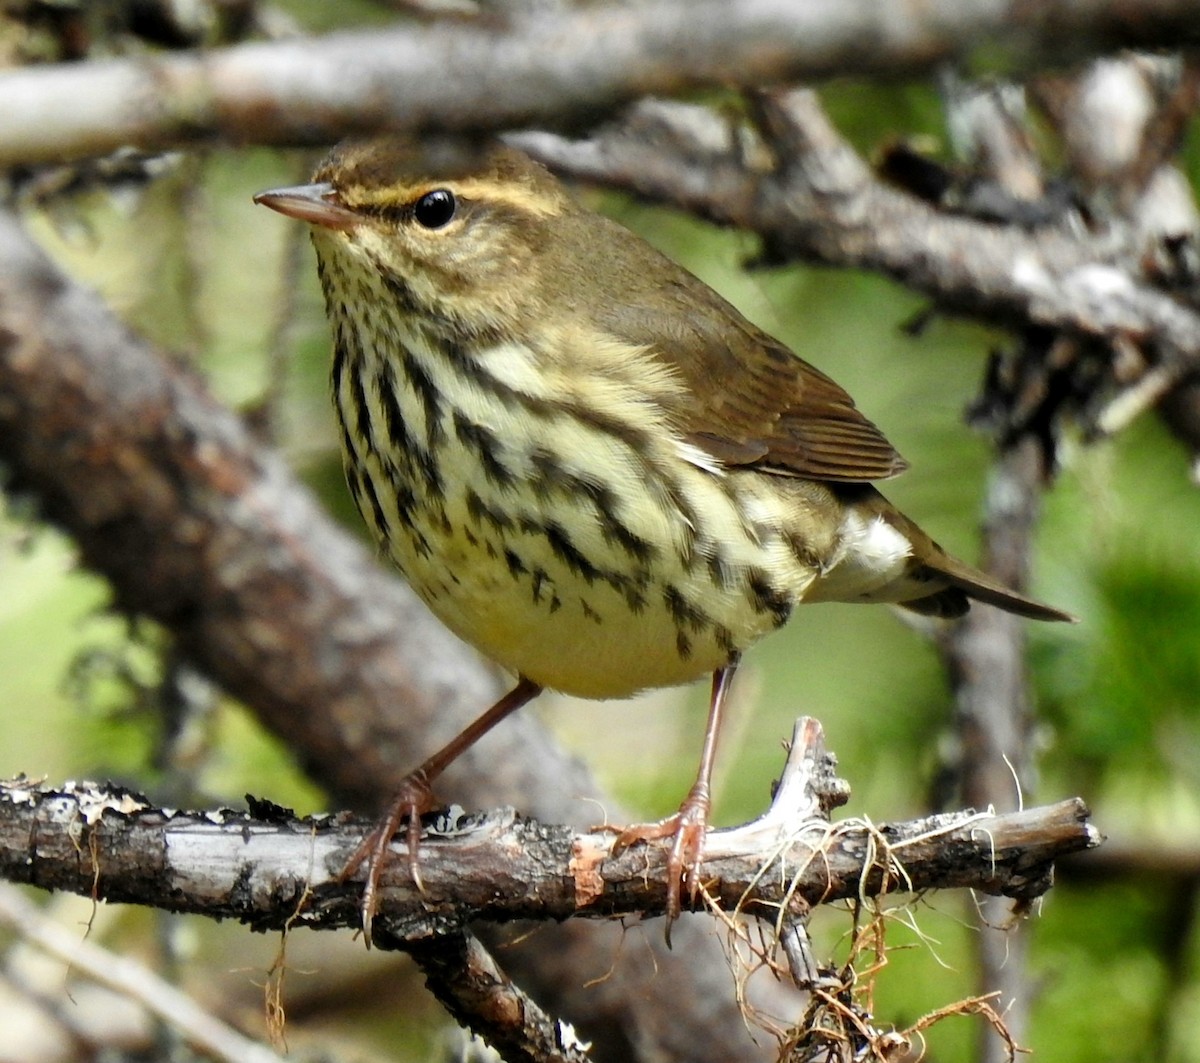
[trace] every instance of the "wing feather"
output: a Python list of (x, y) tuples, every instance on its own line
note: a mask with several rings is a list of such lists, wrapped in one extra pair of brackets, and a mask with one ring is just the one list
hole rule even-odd
[(686, 440), (728, 466), (750, 466), (779, 474), (841, 482), (863, 482), (891, 478), (908, 466), (880, 430), (858, 410), (848, 392), (742, 316), (733, 306), (680, 267), (643, 244), (635, 252), (649, 261), (600, 263), (600, 270), (618, 270), (628, 300), (599, 308), (597, 324), (620, 340), (648, 348), (672, 369), (685, 386), (684, 395), (670, 413)]

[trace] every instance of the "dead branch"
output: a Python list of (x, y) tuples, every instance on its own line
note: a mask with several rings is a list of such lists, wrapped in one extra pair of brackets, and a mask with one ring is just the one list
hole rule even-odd
[(507, 1063), (588, 1063), (590, 1044), (582, 1042), (570, 1024), (552, 1017), (533, 1001), (501, 968), (473, 934), (461, 931), (432, 935), (419, 942), (413, 941), (405, 947), (426, 972), (428, 988), (444, 1003), (452, 1016), (466, 1029), (485, 1039)]
[[(332, 792), (362, 808), (377, 802), (411, 756), (414, 736), (453, 725), (447, 701), (468, 715), (488, 698), (489, 679), (439, 632), (325, 523), (272, 459), (254, 451), (237, 422), (207, 400), (195, 381), (164, 366), (30, 252), (18, 227), (0, 220), (0, 452), (12, 465), (15, 486), (36, 491), (49, 515), (72, 530), (88, 560), (110, 574), (123, 608), (155, 616), (178, 632), (185, 649), (232, 691), (259, 706), (268, 724), (307, 751)], [(806, 92), (759, 96), (756, 118), (768, 145), (701, 109), (654, 105), (634, 116), (651, 122), (575, 144), (540, 134), (524, 141), (567, 169), (660, 196), (763, 233), (769, 254), (883, 270), (953, 309), (1024, 327), (1034, 323), (1148, 353), (1146, 374), (1094, 418), (1099, 431), (1113, 431), (1167, 394), (1200, 366), (1200, 315), (1147, 280), (1134, 230), (1020, 229), (947, 213), (882, 184), (843, 142)], [(735, 78), (728, 65), (742, 55), (738, 80), (844, 60), (795, 55), (765, 3), (726, 6), (764, 19), (693, 66), (672, 54), (670, 77), (638, 48), (657, 42), (672, 4), (634, 10), (628, 36), (606, 35), (595, 65), (566, 66), (561, 52), (530, 61), (522, 49), (546, 32), (587, 35), (552, 20), (610, 16), (583, 10), (507, 26), (426, 27), (419, 38), (399, 32), (386, 59), (374, 52), (380, 36), (213, 52), (212, 57), (54, 71), (72, 93), (72, 128), (42, 80), (0, 80), (0, 87), (28, 92), (37, 129), (25, 160), (104, 149), (106, 136), (150, 145), (236, 131), (255, 139), (321, 139), (394, 119), (402, 102), (405, 127), (473, 128), (558, 116), (587, 119), (640, 92)], [(584, 870), (606, 899), (611, 870), (631, 911), (655, 911), (662, 869), (653, 850), (606, 861), (602, 840), (503, 817), (446, 821), (423, 857), (431, 871), (448, 858), (434, 914), (396, 875), (385, 906), (393, 933), (455, 928), (425, 959), (490, 980), (487, 957), (456, 929), (466, 917), (506, 921), (529, 913), (488, 907), (496, 875), (568, 867), (573, 881)], [(781, 836), (780, 866), (764, 887), (761, 821), (753, 844), (714, 833), (709, 852), (715, 902), (761, 911), (903, 883), (922, 889), (916, 825), (838, 834), (819, 853), (824, 882), (786, 876), (818, 853)], [(331, 926), (353, 921), (354, 891), (321, 892), (363, 824), (234, 819), (226, 822), (254, 853), (221, 852), (216, 864), (267, 869), (253, 884), (275, 903), (300, 896), (287, 890), (316, 881), (320, 888), (302, 912), (333, 912)], [(486, 771), (467, 761), (459, 790), (468, 794), (502, 767), (518, 775), (523, 806), (537, 810), (583, 792), (577, 768), (544, 753), (536, 729), (522, 721), (506, 732), (513, 754), (485, 751)], [(387, 64), (405, 62), (404, 79), (423, 70), (406, 49), (441, 58), (441, 34), (458, 59), (488, 47), (487, 110), (471, 77), (456, 97), (431, 77), (424, 95), (409, 92)], [(218, 824), (177, 822), (150, 808), (136, 812), (142, 859), (195, 847)], [(1046, 888), (1045, 861), (1011, 866), (999, 861), (993, 890), (1023, 898)], [(373, 99), (372, 109), (348, 98), (362, 86), (345, 81), (342, 102), (329, 105), (328, 86), (351, 57)], [(561, 873), (537, 897), (554, 919), (578, 912)], [(902, 69), (928, 60), (883, 49), (870, 62)], [(299, 845), (267, 860), (257, 849), (269, 835)], [(532, 868), (499, 865), (509, 848), (539, 855)], [(970, 848), (963, 823), (923, 825)], [(628, 910), (608, 899), (587, 903), (587, 914), (608, 917)], [(451, 887), (479, 882), (479, 905), (463, 905)], [(398, 732), (394, 704), (411, 700), (417, 712)], [(1082, 814), (1078, 807), (1054, 806), (1063, 832)], [(957, 5), (969, 35), (981, 31), (973, 6)], [(1013, 829), (1006, 816), (987, 821), (990, 840)], [(981, 889), (982, 850), (962, 881)], [(905, 852), (898, 866), (863, 852), (894, 854), (899, 842)], [(691, 6), (687, 23), (717, 30)], [(85, 837), (108, 837), (107, 814)], [(306, 85), (297, 87), (290, 64), (303, 62)], [(266, 915), (225, 912), (261, 926)], [(186, 95), (196, 106), (181, 119), (178, 101)], [(529, 64), (510, 78), (507, 62)]]
[[(347, 817), (298, 818), (286, 810), (256, 802), (250, 813), (165, 811), (126, 791), (89, 783), (51, 789), (21, 781), (0, 788), (0, 874), (12, 880), (119, 902), (242, 921), (257, 930), (303, 927), (327, 929), (357, 925), (361, 883), (340, 881), (337, 874), (371, 822)], [(797, 903), (804, 912), (820, 903), (941, 888), (966, 888), (1028, 900), (1050, 887), (1054, 859), (1100, 844), (1081, 800), (1001, 815), (965, 812), (877, 826), (855, 819), (830, 824), (818, 773), (826, 760), (819, 726), (802, 719), (771, 810), (744, 827), (709, 832), (704, 855), (704, 904), (773, 920)], [(455, 809), (428, 820), (419, 855), (424, 890), (414, 886), (402, 852), (385, 876), (376, 940), (381, 947), (403, 947), (475, 921), (552, 920), (662, 914), (666, 899), (666, 848), (638, 846), (612, 858), (610, 831), (578, 832), (519, 816), (511, 810), (471, 815)]]
[(341, 801), (366, 810), (377, 806), (397, 765), (410, 761), (421, 731), (460, 707), (465, 717), (491, 697), (493, 683), (468, 652), (424, 620), (424, 611), (395, 580), (382, 579), (368, 552), (335, 526), (274, 453), (257, 446), (241, 421), (209, 396), (200, 381), (150, 348), (115, 321), (98, 297), (72, 283), (53, 266), (10, 215), (0, 218), (0, 452), (7, 463), (11, 490), (33, 492), (47, 517), (70, 532), (88, 565), (109, 578), (121, 609), (158, 620), (173, 631), (185, 652), (226, 690), (258, 708), (269, 728), (297, 742), (318, 765), (319, 779)]
[[(1032, 792), (1034, 767), (1030, 738), (1034, 701), (1029, 687), (1026, 635), (1023, 626), (998, 610), (974, 610), (941, 636), (937, 642), (955, 698), (956, 756), (949, 767), (957, 780), (956, 797), (969, 804), (1006, 810), (1020, 807), (1022, 795)], [(1005, 424), (1020, 423), (996, 454), (984, 504), (983, 567), (1010, 586), (1027, 587), (1042, 495), (1052, 478), (1057, 442), (1053, 416), (1044, 424), (1029, 416), (1022, 421), (1010, 416)], [(1020, 905), (993, 896), (980, 898), (976, 915), (980, 993), (994, 994), (1006, 1021), (998, 1027), (980, 1026), (979, 1059), (992, 1063), (1012, 1059), (1013, 1042), (1026, 1040), (1033, 1003), (1029, 988), (1028, 931), (1013, 915)], [(1036, 201), (1044, 194), (1044, 179), (1022, 107), (1005, 106), (999, 94), (960, 88), (950, 99), (952, 125), (964, 131), (961, 138), (971, 144), (987, 178), (1015, 201)], [(1042, 350), (1028, 339), (1021, 350), (1032, 362)]]
[[(255, 801), (249, 813), (166, 811), (125, 790), (90, 783), (72, 784), (57, 790), (18, 780), (0, 788), (0, 876), (91, 897), (240, 921), (257, 930), (334, 929), (358, 923), (361, 883), (340, 881), (340, 868), (371, 823), (345, 817), (297, 818), (287, 810)], [(831, 824), (828, 812), (848, 796), (846, 785), (835, 779), (819, 723), (800, 719), (771, 807), (760, 819), (737, 829), (710, 832), (706, 845), (702, 904), (737, 918), (756, 917), (774, 925), (799, 986), (811, 989), (819, 969), (805, 946), (804, 923), (819, 903), (962, 886), (1028, 901), (1050, 887), (1055, 859), (1100, 844), (1079, 800), (1003, 816), (965, 812), (881, 827), (853, 819)], [(504, 1050), (506, 1059), (579, 1063), (589, 1057), (571, 1027), (553, 1019), (524, 994), (467, 929), (470, 923), (654, 915), (666, 910), (666, 849), (637, 847), (613, 858), (611, 831), (581, 833), (519, 817), (510, 810), (472, 815), (453, 810), (428, 819), (419, 855), (424, 888), (415, 887), (403, 852), (385, 878), (374, 943), (411, 953), (423, 965), (430, 987), (459, 1021)]]
[[(546, 131), (509, 134), (508, 138), (564, 175), (616, 187), (761, 235), (764, 263), (803, 260), (882, 272), (931, 297), (937, 313), (964, 313), (1034, 337), (1025, 354), (997, 364), (1018, 390), (998, 403), (986, 394), (979, 418), (1005, 446), (1032, 430), (1054, 464), (1056, 440), (1062, 421), (1070, 419), (1092, 440), (1115, 434), (1142, 413), (1155, 408), (1194, 456), (1200, 453), (1200, 321), (1191, 266), (1186, 266), (1200, 228), (1194, 200), (1167, 149), (1158, 144), (1156, 157), (1167, 159), (1150, 178), (1131, 165), (1124, 168), (1144, 181), (1144, 189), (1103, 187), (1091, 226), (1072, 209), (1037, 224), (997, 224), (996, 218), (950, 209), (897, 189), (875, 174), (833, 127), (811, 90), (758, 93), (753, 99), (757, 129), (704, 108), (668, 101), (644, 101), (617, 123), (574, 141)], [(1013, 151), (996, 155), (995, 135), (980, 153), (992, 152), (1016, 187), (1035, 198), (1041, 182), (1030, 151), (1019, 174)], [(1176, 107), (1173, 98), (1144, 100), (1146, 138), (1158, 128), (1153, 116)], [(1191, 100), (1191, 82), (1185, 77), (1174, 95)], [(1004, 191), (1010, 204), (1038, 203)], [(1126, 61), (1132, 68), (1152, 63), (1136, 56)], [(1094, 184), (1096, 167), (1079, 164)], [(1108, 130), (1110, 122), (1095, 120), (1091, 127)], [(989, 187), (1004, 190), (998, 172)], [(1078, 188), (1091, 188), (1079, 174)]]
[(663, 0), (648, 4), (540, 9), (499, 24), (480, 19), (265, 44), (244, 45), (200, 53), (97, 62), (12, 72), (0, 76), (0, 97), (6, 101), (5, 132), (0, 141), (0, 167), (107, 153), (127, 144), (158, 147), (220, 137), (243, 143), (295, 144), (328, 143), (358, 129), (461, 130), (590, 121), (644, 94), (678, 92), (704, 85), (746, 85), (818, 78), (838, 73), (891, 74), (926, 72), (1000, 38), (1010, 63), (1061, 62), (1116, 47), (1180, 47), (1198, 38), (1192, 0), (1045, 0), (1038, 4), (943, 0), (899, 10), (865, 0), (796, 4), (781, 0), (702, 0), (698, 3)]

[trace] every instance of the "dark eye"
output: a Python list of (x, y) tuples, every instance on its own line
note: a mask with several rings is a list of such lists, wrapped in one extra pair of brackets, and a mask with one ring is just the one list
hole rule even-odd
[(438, 189), (428, 192), (415, 202), (413, 209), (413, 216), (420, 225), (428, 229), (435, 229), (443, 227), (453, 218), (456, 210), (456, 201), (453, 193), (446, 189)]

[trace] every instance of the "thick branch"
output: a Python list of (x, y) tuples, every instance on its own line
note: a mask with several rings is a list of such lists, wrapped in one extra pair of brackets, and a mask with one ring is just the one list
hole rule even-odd
[[(126, 791), (85, 783), (57, 791), (19, 781), (0, 789), (0, 875), (49, 888), (220, 918), (236, 918), (258, 929), (333, 928), (358, 922), (360, 885), (341, 881), (340, 869), (368, 825), (326, 818), (302, 820), (275, 806), (256, 804), (251, 812), (169, 813)], [(579, 833), (518, 818), (509, 810), (483, 816), (447, 812), (428, 825), (419, 855), (423, 885), (417, 889), (401, 852), (387, 875), (376, 925), (375, 944), (410, 951), (426, 971), (431, 988), (459, 1020), (504, 1050), (508, 1059), (583, 1063), (585, 1050), (569, 1027), (552, 1019), (515, 984), (465, 927), (469, 921), (556, 920), (662, 913), (668, 901), (666, 854), (662, 846), (611, 855), (612, 832)], [(848, 798), (817, 722), (804, 717), (797, 725), (769, 811), (743, 827), (708, 834), (704, 866), (704, 903), (775, 922), (800, 983), (807, 987), (816, 961), (801, 962), (804, 923), (811, 908), (826, 901), (954, 885), (1030, 899), (1050, 886), (1054, 858), (1098, 844), (1080, 801), (1001, 818), (964, 813), (879, 829), (859, 819), (830, 825), (828, 812)]]
[[(60, 275), (9, 215), (0, 217), (0, 457), (7, 463), (13, 488), (35, 491), (47, 516), (70, 532), (88, 565), (109, 578), (122, 608), (167, 624), (191, 657), (229, 692), (256, 706), (269, 727), (298, 744), (319, 766), (319, 778), (339, 799), (365, 810), (382, 805), (380, 783), (412, 760), (421, 731), (458, 707), (463, 718), (490, 701), (495, 686), (467, 650), (424, 620), (424, 611), (397, 582), (383, 579), (367, 550), (337, 528), (273, 453), (257, 446), (239, 419), (210, 397), (197, 379), (168, 362), (112, 319), (99, 299)], [(397, 701), (411, 730), (397, 735)]]
[[(361, 886), (341, 881), (340, 870), (368, 825), (326, 818), (299, 820), (286, 810), (258, 803), (251, 812), (169, 813), (126, 791), (87, 783), (56, 791), (20, 781), (0, 789), (0, 875), (49, 888), (217, 918), (236, 918), (258, 929), (335, 928), (358, 922)], [(668, 876), (664, 846), (611, 855), (613, 832), (574, 833), (567, 827), (544, 826), (506, 811), (470, 816), (451, 810), (427, 825), (419, 855), (423, 884), (417, 889), (401, 852), (386, 875), (374, 943), (410, 952), (423, 967), (433, 990), (456, 1018), (517, 1060), (583, 1063), (586, 1052), (569, 1026), (554, 1021), (516, 985), (465, 927), (470, 921), (556, 920), (661, 914), (667, 906)], [(800, 983), (807, 989), (816, 961), (801, 961), (804, 923), (811, 908), (826, 901), (963, 885), (1029, 900), (1049, 887), (1054, 858), (1098, 844), (1079, 800), (1003, 818), (965, 813), (879, 828), (857, 819), (831, 825), (828, 812), (848, 797), (815, 719), (798, 721), (770, 810), (742, 828), (709, 833), (704, 861), (704, 904), (775, 922)]]
[(14, 72), (0, 76), (0, 98), (5, 99), (5, 130), (0, 145), (0, 167), (104, 153), (127, 144), (148, 147), (221, 136), (241, 142), (284, 144), (329, 142), (356, 128), (473, 129), (589, 120), (646, 93), (672, 93), (699, 86), (806, 80), (839, 73), (914, 73), (965, 57), (976, 47), (1001, 42), (1011, 62), (1056, 61), (1118, 47), (1179, 47), (1199, 36), (1193, 0), (1043, 0), (1036, 4), (1005, 0), (941, 0), (915, 5), (878, 4), (875, 0), (737, 0), (670, 1), (638, 5), (540, 10), (500, 28), (481, 22), (413, 26), (386, 32), (244, 46), (179, 56), (110, 61)]
[[(259, 930), (348, 927), (357, 924), (360, 886), (337, 881), (337, 871), (369, 825), (365, 821), (301, 820), (276, 809), (271, 814), (163, 812), (135, 796), (91, 783), (57, 791), (11, 784), (0, 791), (0, 874), (15, 881), (122, 902), (241, 921)], [(1003, 815), (954, 814), (876, 827), (854, 819), (831, 825), (819, 819), (792, 824), (792, 837), (770, 846), (746, 845), (756, 826), (709, 833), (704, 861), (706, 888), (713, 903), (772, 919), (781, 906), (952, 887), (1030, 899), (1049, 887), (1053, 860), (1099, 844), (1082, 802), (1073, 800)], [(638, 846), (612, 859), (610, 834), (583, 833), (518, 817), (510, 810), (477, 816), (449, 815), (428, 829), (419, 852), (424, 891), (414, 888), (400, 852), (386, 879), (379, 920), (387, 929), (376, 941), (382, 946), (419, 942), (474, 921), (662, 914), (667, 888), (665, 848)]]

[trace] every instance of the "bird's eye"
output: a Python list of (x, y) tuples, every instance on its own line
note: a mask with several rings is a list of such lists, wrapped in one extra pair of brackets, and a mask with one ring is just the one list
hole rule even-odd
[(437, 229), (446, 225), (454, 217), (457, 205), (453, 193), (446, 189), (436, 189), (425, 194), (416, 201), (413, 208), (413, 216), (420, 225), (428, 229)]

